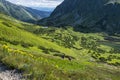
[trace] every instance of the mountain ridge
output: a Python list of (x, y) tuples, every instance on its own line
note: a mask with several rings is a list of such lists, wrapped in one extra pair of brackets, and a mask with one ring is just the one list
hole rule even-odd
[[(64, 0), (62, 4), (61, 4), (54, 10), (50, 16), (50, 17), (43, 19), (41, 21), (40, 20), (38, 24), (46, 25), (51, 26), (72, 26), (76, 27), (76, 26), (80, 28), (81, 31), (85, 31), (88, 32), (85, 30), (88, 30), (94, 32), (103, 32), (101, 31), (116, 33), (114, 32), (120, 33), (119, 29), (120, 29), (119, 25), (120, 25), (119, 21), (120, 17), (120, 16), (118, 16), (120, 13), (120, 0), (90, 0), (92, 1), (86, 0), (74, 0), (74, 2), (71, 0)], [(85, 28), (87, 29), (83, 29), (84, 28)]]
[(31, 22), (42, 19), (42, 18), (47, 17), (51, 14), (49, 12), (41, 11), (27, 7), (19, 5), (17, 5), (5, 0), (0, 0), (0, 13), (2, 13), (13, 17), (17, 19), (22, 21)]

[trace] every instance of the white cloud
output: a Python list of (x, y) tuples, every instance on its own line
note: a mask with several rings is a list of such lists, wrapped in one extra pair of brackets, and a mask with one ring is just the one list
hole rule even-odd
[(46, 7), (53, 8), (60, 4), (63, 0), (6, 0), (12, 2), (13, 3), (26, 6), (31, 7)]

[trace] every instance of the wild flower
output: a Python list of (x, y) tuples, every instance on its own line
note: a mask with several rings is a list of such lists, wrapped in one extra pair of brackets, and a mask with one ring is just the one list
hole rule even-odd
[(59, 68), (59, 66), (57, 65), (54, 67)]
[(3, 45), (2, 48), (6, 49), (9, 48), (7, 45)]
[(13, 52), (13, 49), (8, 48), (8, 52), (10, 53)]
[(31, 54), (28, 55), (33, 58), (35, 57)]
[(45, 62), (48, 63), (48, 61), (49, 60), (45, 59)]
[(7, 45), (3, 45), (3, 47), (2, 45), (3, 51), (7, 52), (9, 47)]
[(21, 51), (20, 54), (25, 55), (26, 53)]
[(14, 50), (14, 53), (19, 53), (21, 51), (17, 50)]

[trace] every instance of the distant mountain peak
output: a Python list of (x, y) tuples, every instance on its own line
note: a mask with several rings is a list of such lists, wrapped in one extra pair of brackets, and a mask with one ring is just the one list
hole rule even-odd
[(51, 14), (50, 13), (45, 11), (41, 11), (27, 7), (19, 5), (14, 4), (5, 0), (0, 0), (0, 13), (2, 13), (13, 17), (19, 20), (30, 22), (31, 22), (42, 19), (42, 18), (47, 17)]

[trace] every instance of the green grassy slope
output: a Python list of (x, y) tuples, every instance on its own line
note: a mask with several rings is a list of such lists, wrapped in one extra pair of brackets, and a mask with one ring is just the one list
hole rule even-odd
[[(24, 42), (26, 44), (30, 44), (32, 47), (32, 45), (36, 47), (37, 47), (41, 46), (49, 49), (53, 49), (57, 51), (61, 51), (60, 52), (70, 55), (69, 54), (71, 55), (75, 52), (73, 52), (69, 49), (61, 47), (57, 45), (56, 44), (46, 40), (42, 38), (35, 36), (37, 35), (32, 34), (29, 32), (19, 29), (20, 25), (21, 26), (23, 25), (18, 23), (20, 22), (16, 22), (14, 23), (9, 20), (1, 19), (0, 22), (0, 38), (7, 41), (13, 43), (11, 42), (16, 42), (16, 44), (21, 45), (23, 44), (24, 46)], [(3, 14), (2, 16), (4, 16)]]

